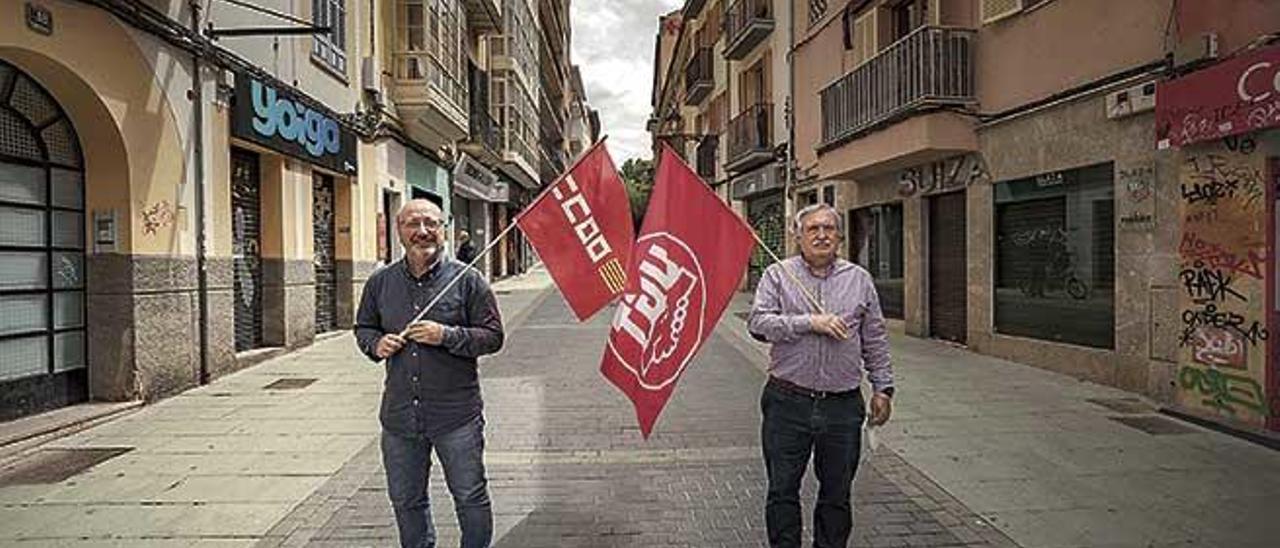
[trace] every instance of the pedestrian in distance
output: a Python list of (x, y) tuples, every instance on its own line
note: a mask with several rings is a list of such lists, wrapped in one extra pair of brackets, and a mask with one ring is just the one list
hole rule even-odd
[(763, 453), (768, 483), (765, 508), (768, 543), (775, 548), (800, 548), (803, 533), (799, 490), (811, 456), (819, 486), (813, 519), (815, 548), (845, 548), (852, 531), (852, 486), (861, 452), (863, 422), (869, 418), (860, 387), (865, 374), (871, 387), (870, 425), (883, 425), (890, 417), (894, 390), (887, 332), (878, 296), (868, 271), (837, 256), (844, 234), (843, 220), (832, 206), (821, 203), (802, 208), (794, 217), (792, 229), (801, 253), (768, 266), (758, 285), (748, 323), (752, 335), (771, 344), (769, 376), (761, 397)]
[(458, 243), (455, 254), (456, 259), (464, 264), (470, 264), (476, 255), (475, 247), (471, 240), (469, 233), (465, 230), (459, 230), (457, 234)]
[[(426, 200), (410, 200), (395, 217), (405, 257), (375, 272), (365, 284), (354, 328), (359, 349), (373, 361), (386, 361), (386, 376), (380, 410), (382, 458), (402, 547), (435, 547), (436, 533), (431, 514), (428, 485), (433, 450), (440, 463), (459, 523), (462, 548), (487, 548), (492, 540), (493, 519), (483, 459), (484, 424), (476, 358), (499, 351), (505, 336), (495, 296), (481, 274), (442, 252), (445, 231), (441, 208)], [(439, 299), (418, 322), (409, 323), (439, 295)]]

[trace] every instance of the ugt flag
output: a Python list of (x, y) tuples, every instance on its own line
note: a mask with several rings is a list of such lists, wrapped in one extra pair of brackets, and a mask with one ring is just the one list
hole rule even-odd
[(625, 269), (634, 239), (634, 233), (629, 202), (623, 183), (603, 143), (599, 141), (515, 220), (545, 264), (552, 278), (579, 321), (589, 318), (624, 289), (626, 281)]
[(735, 213), (711, 191), (675, 153), (664, 146), (642, 231), (633, 249), (627, 271), (627, 283), (615, 315), (601, 365), (602, 374), (627, 395), (633, 403), (642, 434), (646, 440), (678, 380), (716, 324), (737, 287), (754, 246), (753, 233)]

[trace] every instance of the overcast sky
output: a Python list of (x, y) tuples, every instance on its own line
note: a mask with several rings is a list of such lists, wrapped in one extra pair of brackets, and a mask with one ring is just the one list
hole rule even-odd
[(600, 112), (603, 134), (608, 135), (608, 147), (618, 167), (629, 157), (648, 158), (652, 156), (649, 137), (644, 126), (651, 109), (650, 102), (653, 72), (653, 58), (658, 16), (682, 6), (683, 0), (571, 0), (572, 44), (572, 61), (580, 66), (589, 103)]

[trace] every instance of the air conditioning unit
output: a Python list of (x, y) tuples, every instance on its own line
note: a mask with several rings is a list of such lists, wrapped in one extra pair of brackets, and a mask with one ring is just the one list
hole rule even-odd
[(1155, 108), (1155, 81), (1150, 81), (1107, 94), (1105, 99), (1106, 115), (1108, 119), (1117, 119), (1144, 112), (1150, 111)]
[(1216, 33), (1207, 32), (1181, 40), (1174, 48), (1172, 53), (1175, 66), (1179, 67), (1198, 62), (1215, 59), (1218, 57), (1218, 37)]

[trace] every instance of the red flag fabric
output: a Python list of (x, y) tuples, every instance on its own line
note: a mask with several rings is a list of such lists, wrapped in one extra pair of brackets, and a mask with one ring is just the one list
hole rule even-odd
[(634, 241), (634, 232), (629, 200), (624, 185), (602, 140), (587, 152), (518, 217), (517, 223), (546, 266), (550, 275), (579, 321), (585, 320), (607, 304), (625, 288), (625, 270)]
[(642, 231), (631, 254), (627, 272), (627, 284), (614, 316), (600, 372), (632, 400), (643, 437), (647, 438), (679, 379), (717, 323), (741, 280), (755, 242), (749, 227), (673, 152), (664, 146)]

